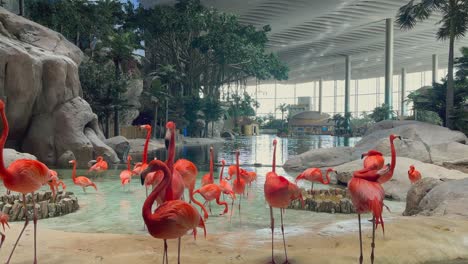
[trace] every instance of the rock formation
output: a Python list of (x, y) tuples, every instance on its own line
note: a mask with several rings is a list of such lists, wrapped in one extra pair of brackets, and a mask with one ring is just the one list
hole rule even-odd
[[(83, 56), (82, 52), (60, 34), (38, 24), (0, 8), (0, 95), (6, 96), (6, 111), (10, 126), (10, 133), (7, 142), (7, 146), (33, 154), (40, 160), (49, 165), (56, 165), (57, 159), (70, 150), (82, 166), (96, 155), (102, 154), (111, 162), (119, 161), (115, 152), (103, 143), (104, 137), (98, 125), (97, 117), (92, 111), (88, 103), (81, 98), (82, 92), (79, 79), (78, 68)], [(90, 132), (85, 135), (85, 128)]]

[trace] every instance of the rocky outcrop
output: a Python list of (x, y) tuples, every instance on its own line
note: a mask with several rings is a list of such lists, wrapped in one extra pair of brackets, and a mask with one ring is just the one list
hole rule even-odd
[(428, 178), (423, 178), (412, 185), (410, 189), (407, 194), (405, 211), (403, 213), (404, 216), (414, 215), (420, 212), (419, 205), (421, 201), (426, 195), (429, 192), (436, 186), (442, 183), (442, 181), (431, 177), (426, 177)]
[(468, 192), (466, 191), (468, 187), (468, 179), (461, 179), (459, 180), (450, 180), (436, 185), (422, 198), (417, 206), (411, 205), (412, 211), (409, 212), (413, 214), (416, 213), (429, 216), (436, 215), (440, 216), (447, 215), (459, 215), (464, 217), (468, 217)]
[[(461, 179), (468, 178), (468, 174), (466, 174), (457, 170), (450, 170), (440, 166), (425, 163), (420, 161), (402, 157), (398, 157), (395, 170), (392, 179), (383, 185), (386, 197), (392, 199), (400, 201), (404, 201), (411, 186), (407, 173), (410, 165), (414, 165), (418, 171), (420, 171), (423, 179), (426, 177), (431, 177), (437, 179)], [(336, 182), (340, 184), (346, 185), (351, 178), (354, 171), (362, 168), (362, 160), (359, 159), (336, 167), (337, 175), (331, 174), (332, 182)], [(385, 161), (390, 162), (390, 157), (385, 157)]]
[(125, 161), (126, 159), (125, 155), (129, 153), (130, 148), (130, 144), (128, 140), (125, 137), (121, 136), (116, 136), (118, 137), (113, 137), (105, 140), (104, 143), (113, 149), (117, 154), (120, 159)]
[(3, 151), (4, 165), (7, 167), (14, 161), (18, 159), (28, 159), (37, 160), (37, 158), (33, 155), (26, 153), (20, 153), (13, 149), (4, 149)]
[(446, 128), (426, 123), (415, 121), (393, 121), (387, 120), (375, 124), (368, 132), (354, 147), (322, 149), (314, 149), (296, 156), (292, 157), (286, 161), (283, 167), (287, 170), (301, 171), (309, 167), (333, 167), (359, 158), (361, 154), (371, 149), (374, 149), (381, 152), (385, 155), (390, 155), (390, 147), (388, 137), (391, 134), (396, 134), (402, 136), (403, 140), (395, 140), (395, 146), (398, 157), (406, 157), (428, 163), (440, 164), (458, 158), (464, 157), (468, 154), (467, 137), (462, 133), (458, 131), (453, 131)]
[[(56, 165), (57, 159), (70, 150), (82, 165), (93, 156), (94, 148), (92, 142), (86, 136), (84, 132), (86, 128), (92, 129), (102, 142), (104, 138), (97, 122), (97, 117), (92, 111), (88, 103), (81, 98), (82, 92), (79, 79), (78, 68), (83, 56), (82, 52), (60, 34), (33, 22), (0, 8), (0, 94), (6, 95), (6, 112), (10, 126), (10, 130), (7, 145), (33, 154), (40, 160), (49, 165)], [(114, 153), (111, 160), (117, 160)]]
[(330, 189), (326, 190), (313, 190), (312, 192), (308, 191), (306, 192), (302, 191), (303, 196), (304, 200), (304, 208), (300, 200), (293, 200), (289, 206), (290, 209), (305, 210), (317, 212), (330, 213), (334, 214), (337, 213), (348, 214), (355, 213), (356, 211), (349, 195), (348, 191), (345, 189)]

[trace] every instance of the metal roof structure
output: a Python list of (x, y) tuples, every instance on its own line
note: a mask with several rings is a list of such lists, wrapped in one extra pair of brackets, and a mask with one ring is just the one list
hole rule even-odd
[[(241, 22), (259, 27), (269, 24), (272, 28), (269, 37), (270, 41), (268, 45), (269, 50), (277, 53), (281, 60), (285, 61), (290, 67), (289, 82), (294, 83), (308, 82), (322, 79), (326, 80), (345, 79), (345, 55), (350, 55), (352, 68), (351, 75), (353, 79), (370, 78), (384, 76), (385, 72), (385, 18), (395, 18), (399, 8), (410, 0), (237, 0), (233, 1), (225, 0), (202, 0), (202, 4), (239, 15)], [(437, 23), (442, 17), (438, 14), (434, 14), (431, 18), (423, 22), (418, 23), (414, 29), (407, 31), (400, 30), (398, 25), (394, 23), (394, 74), (399, 74), (403, 66), (409, 72), (415, 72), (431, 70), (432, 60), (432, 54), (438, 54), (440, 68), (446, 68), (448, 57), (448, 41), (440, 41), (436, 39)], [(173, 4), (175, 0), (139, 0), (146, 7), (161, 4)], [(464, 45), (468, 46), (468, 38), (456, 40), (455, 46), (457, 50)]]

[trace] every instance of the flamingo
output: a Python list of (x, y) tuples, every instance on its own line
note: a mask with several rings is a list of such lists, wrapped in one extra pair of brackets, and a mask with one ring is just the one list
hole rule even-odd
[(410, 169), (408, 171), (408, 175), (409, 179), (411, 182), (413, 184), (420, 180), (422, 178), (421, 173), (417, 170), (415, 169), (414, 165), (410, 165)]
[[(23, 197), (23, 202), (24, 208), (27, 208), (26, 201), (26, 193), (32, 193), (32, 200), (34, 211), (33, 221), (34, 225), (34, 263), (37, 263), (37, 248), (36, 244), (37, 232), (37, 210), (34, 199), (34, 192), (38, 190), (49, 181), (50, 176), (48, 167), (44, 164), (36, 160), (20, 159), (16, 160), (7, 168), (5, 168), (3, 154), (4, 145), (8, 136), (9, 127), (5, 111), (5, 106), (4, 102), (0, 100), (0, 112), (3, 126), (3, 130), (0, 139), (0, 176), (6, 188), (11, 191), (22, 193)], [(26, 215), (24, 225), (15, 243), (6, 263), (10, 263), (11, 258), (22, 235), (29, 222), (28, 218)]]
[(209, 173), (206, 174), (202, 177), (201, 184), (203, 186), (214, 183), (214, 175), (213, 177), (214, 166), (213, 162), (214, 158), (214, 154), (213, 147), (210, 147), (210, 164)]
[(62, 187), (62, 191), (63, 193), (66, 189), (66, 186), (64, 182), (58, 178), (58, 173), (54, 170), (49, 169), (49, 179), (48, 184), (52, 192), (53, 197), (55, 197), (59, 189), (59, 185), (60, 186)]
[[(239, 198), (239, 213), (240, 215), (241, 203), (241, 198), (245, 191), (245, 180), (241, 178), (240, 173), (239, 157), (240, 153), (239, 150), (237, 150), (235, 156), (236, 154), (236, 171), (237, 171), (236, 175), (236, 179), (233, 180), (233, 192), (240, 195)], [(232, 215), (232, 210), (234, 202), (234, 200), (232, 201), (231, 212), (231, 217)]]
[(391, 134), (389, 137), (390, 142), (391, 154), (391, 161), (389, 170), (385, 174), (378, 178), (378, 182), (382, 184), (388, 181), (392, 178), (396, 164), (396, 152), (394, 144), (394, 141), (397, 137), (400, 141), (402, 137), (394, 134)]
[(86, 192), (85, 187), (87, 187), (92, 186), (97, 192), (97, 186), (88, 178), (84, 176), (76, 176), (76, 168), (77, 164), (76, 160), (72, 160), (68, 162), (71, 164), (73, 164), (72, 179), (74, 184), (79, 186), (82, 187), (84, 192)]
[(327, 185), (330, 183), (330, 178), (329, 173), (331, 172), (335, 172), (337, 171), (332, 168), (328, 168), (326, 172), (326, 180), (323, 179), (322, 173), (320, 169), (316, 168), (308, 168), (303, 172), (296, 177), (295, 181), (296, 185), (299, 180), (305, 180), (310, 181), (312, 185), (311, 186), (310, 193), (312, 193), (313, 189), (314, 182), (318, 182)]
[(364, 169), (365, 168), (376, 170), (381, 169), (384, 165), (384, 159), (382, 153), (375, 150), (370, 150), (366, 153), (364, 153), (361, 155), (361, 159), (364, 159), (362, 158), (366, 157), (363, 162)]
[(197, 210), (191, 205), (181, 200), (168, 200), (163, 203), (152, 213), (152, 206), (157, 198), (163, 190), (170, 189), (172, 174), (166, 164), (158, 160), (154, 160), (149, 163), (147, 168), (142, 173), (142, 177), (145, 177), (149, 172), (162, 171), (163, 173), (163, 179), (152, 191), (145, 201), (142, 208), (142, 215), (145, 223), (151, 236), (164, 240), (164, 245), (163, 264), (165, 259), (168, 263), (167, 244), (167, 239), (179, 238), (178, 251), (178, 263), (180, 263), (180, 238), (187, 233), (187, 231), (192, 230), (195, 238), (197, 233), (196, 227), (200, 227), (204, 229), (204, 234), (206, 239), (206, 231), (204, 222)]
[(284, 263), (289, 263), (287, 253), (285, 238), (284, 233), (283, 214), (283, 210), (288, 207), (291, 202), (292, 198), (297, 198), (301, 199), (303, 205), (302, 194), (298, 194), (298, 189), (296, 185), (288, 181), (285, 177), (277, 175), (275, 171), (276, 165), (276, 149), (277, 141), (275, 138), (273, 141), (274, 150), (273, 151), (273, 156), (272, 171), (267, 173), (265, 182), (264, 187), (264, 192), (265, 198), (270, 208), (271, 229), (272, 233), (272, 260), (270, 263), (274, 264), (275, 263), (273, 254), (274, 250), (274, 226), (273, 207), (280, 208), (281, 222), (281, 228), (286, 259)]
[(148, 125), (144, 125), (140, 126), (140, 129), (144, 129), (147, 131), (145, 144), (144, 145), (143, 155), (142, 162), (139, 162), (135, 164), (133, 170), (136, 174), (136, 175), (140, 175), (142, 171), (146, 169), (147, 165), (147, 159), (148, 147), (151, 136), (152, 126), (147, 124)]
[(122, 171), (121, 170), (120, 176), (122, 187), (126, 186), (125, 185), (130, 183), (133, 174), (134, 176), (135, 172), (131, 170), (130, 163), (132, 159), (130, 155), (128, 155), (127, 158), (127, 169)]
[(108, 165), (107, 163), (102, 156), (98, 156), (96, 159), (96, 163), (92, 166), (91, 167), (88, 171), (89, 172), (100, 173), (105, 171), (108, 169)]
[[(206, 200), (205, 204), (210, 201), (215, 200), (218, 205), (222, 205), (226, 206), (222, 214), (219, 215), (225, 215), (228, 211), (228, 206), (227, 202), (223, 201), (220, 201), (220, 198), (222, 190), (221, 187), (215, 184), (207, 184), (198, 189), (194, 191), (194, 194), (198, 193)], [(210, 207), (210, 211), (211, 213), (211, 209)]]
[(9, 215), (4, 213), (0, 211), (0, 223), (2, 224), (3, 230), (3, 232), (1, 232), (0, 230), (0, 234), (1, 238), (0, 244), (0, 248), (1, 248), (6, 237), (7, 236), (3, 233), (4, 231), (5, 233), (5, 226), (6, 224), (8, 228), (10, 228), (8, 223), (9, 217)]
[(362, 264), (363, 260), (362, 249), (361, 220), (361, 214), (371, 212), (373, 215), (373, 221), (372, 242), (371, 246), (372, 250), (371, 255), (371, 263), (374, 263), (375, 234), (375, 230), (380, 223), (382, 225), (382, 229), (384, 232), (384, 224), (382, 216), (384, 195), (385, 196), (384, 190), (381, 184), (378, 180), (385, 175), (391, 170), (391, 166), (388, 165), (383, 168), (378, 170), (366, 169), (366, 168), (354, 172), (352, 178), (348, 184), (348, 189), (351, 195), (352, 202), (358, 214), (360, 249), (360, 254), (359, 263)]
[(234, 199), (236, 198), (235, 194), (232, 189), (232, 186), (227, 181), (223, 179), (223, 173), (225, 165), (225, 161), (224, 158), (221, 162), (222, 166), (219, 178), (219, 185), (224, 194), (232, 195), (231, 196), (231, 198)]

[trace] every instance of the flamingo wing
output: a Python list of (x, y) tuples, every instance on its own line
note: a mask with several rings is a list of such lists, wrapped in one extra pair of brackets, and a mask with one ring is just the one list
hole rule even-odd
[[(27, 193), (35, 191), (45, 184), (47, 184), (50, 178), (49, 174), (49, 170), (47, 166), (41, 162), (35, 160), (23, 159), (19, 159), (10, 164), (7, 170), (15, 177), (9, 178), (5, 178), (4, 183), (7, 188), (12, 191), (23, 193)], [(17, 181), (21, 181), (21, 184), (17, 184)]]

